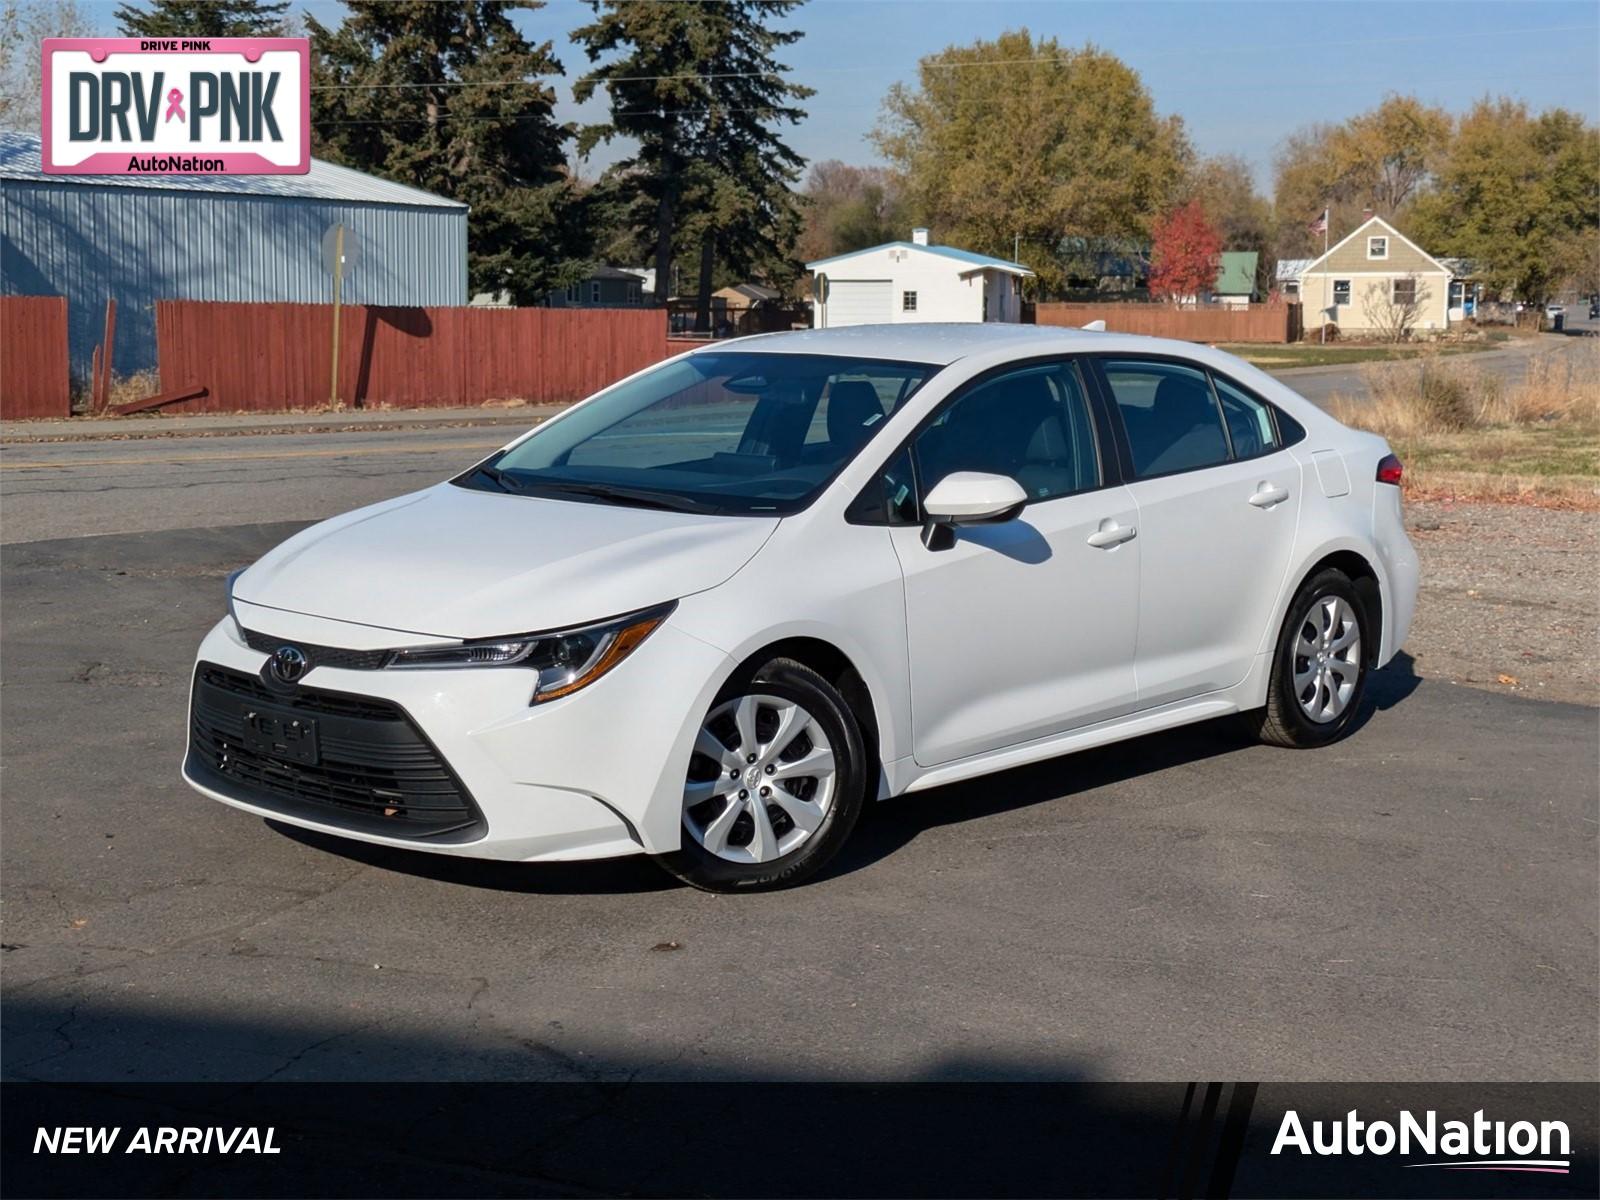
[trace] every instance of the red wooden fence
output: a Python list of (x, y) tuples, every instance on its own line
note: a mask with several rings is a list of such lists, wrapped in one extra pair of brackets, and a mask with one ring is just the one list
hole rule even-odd
[(0, 418), (70, 417), (71, 410), (67, 301), (64, 297), (7, 297), (0, 297)]
[[(475, 405), (501, 399), (547, 404), (576, 400), (667, 356), (666, 314), (660, 309), (580, 309), (392, 308), (346, 305), (340, 315), (339, 399), (344, 405), (414, 407)], [(162, 392), (199, 385), (208, 389), (203, 398), (169, 406), (168, 411), (269, 411), (326, 406), (330, 400), (332, 308), (324, 305), (160, 301), (155, 307)]]
[(1100, 304), (1041, 302), (1036, 305), (1036, 324), (1078, 327), (1102, 319), (1108, 331), (1130, 333), (1208, 343), (1254, 342), (1283, 343), (1297, 340), (1300, 333), (1298, 304), (1252, 304), (1245, 308), (1187, 308), (1155, 303), (1110, 303)]

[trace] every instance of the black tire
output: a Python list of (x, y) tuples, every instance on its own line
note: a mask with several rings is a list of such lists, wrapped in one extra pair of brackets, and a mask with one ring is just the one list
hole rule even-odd
[[(1360, 710), (1378, 636), (1361, 595), (1345, 573), (1328, 567), (1305, 581), (1291, 603), (1275, 647), (1265, 706), (1242, 715), (1248, 731), (1264, 743), (1289, 748), (1312, 748), (1330, 744), (1348, 733)], [(1298, 635), (1319, 602), (1333, 595), (1347, 602), (1355, 612), (1360, 638), (1360, 653), (1353, 693), (1338, 716), (1327, 722), (1313, 721), (1303, 709), (1293, 683)]]
[(685, 829), (680, 849), (655, 858), (665, 870), (692, 886), (711, 892), (755, 892), (791, 887), (810, 879), (839, 851), (859, 819), (867, 798), (870, 775), (860, 724), (839, 691), (821, 675), (798, 661), (777, 657), (753, 670), (740, 673), (721, 690), (712, 707), (756, 690), (798, 703), (822, 726), (835, 755), (835, 796), (820, 826), (793, 851), (764, 863), (737, 863), (721, 858), (702, 847)]

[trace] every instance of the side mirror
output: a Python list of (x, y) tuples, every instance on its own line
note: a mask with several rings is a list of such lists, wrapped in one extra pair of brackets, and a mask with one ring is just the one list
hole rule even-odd
[(923, 544), (931, 550), (944, 549), (953, 544), (953, 526), (1004, 522), (1013, 519), (1026, 504), (1028, 496), (1019, 483), (1006, 476), (991, 473), (962, 471), (945, 476), (929, 493), (923, 503), (925, 522), (922, 535)]

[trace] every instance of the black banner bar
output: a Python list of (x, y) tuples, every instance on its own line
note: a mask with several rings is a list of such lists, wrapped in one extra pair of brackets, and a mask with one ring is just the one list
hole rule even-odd
[(8, 1084), (0, 1085), (0, 1186), (7, 1197), (148, 1196), (307, 1197), (412, 1196), (1085, 1197), (1594, 1197), (1599, 1189), (1600, 1089), (1591, 1084), (450, 1084)]

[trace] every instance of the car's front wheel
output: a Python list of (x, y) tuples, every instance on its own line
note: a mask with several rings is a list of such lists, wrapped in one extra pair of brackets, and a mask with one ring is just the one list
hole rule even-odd
[(681, 849), (658, 859), (666, 869), (694, 886), (713, 891), (754, 891), (790, 886), (811, 877), (838, 851), (857, 821), (866, 798), (868, 777), (860, 725), (842, 696), (825, 678), (799, 662), (779, 657), (735, 679), (711, 705), (697, 736), (684, 790)]
[(1264, 742), (1285, 747), (1304, 748), (1329, 744), (1349, 731), (1363, 697), (1376, 630), (1371, 629), (1365, 602), (1346, 574), (1330, 567), (1307, 580), (1292, 601), (1276, 647), (1265, 707), (1245, 715), (1251, 729)]

